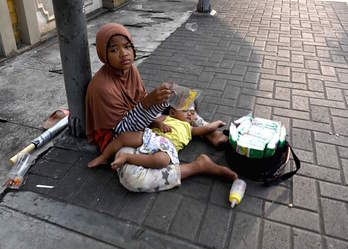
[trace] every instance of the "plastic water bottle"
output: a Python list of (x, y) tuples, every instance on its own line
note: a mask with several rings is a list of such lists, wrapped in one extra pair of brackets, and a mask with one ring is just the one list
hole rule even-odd
[(246, 189), (246, 182), (240, 179), (238, 179), (234, 181), (231, 188), (229, 196), (229, 200), (231, 204), (231, 208), (233, 208), (237, 205), (239, 205), (242, 200), (243, 197)]

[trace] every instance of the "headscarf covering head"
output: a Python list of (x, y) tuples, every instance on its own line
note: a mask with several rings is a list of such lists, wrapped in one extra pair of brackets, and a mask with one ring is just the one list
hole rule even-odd
[(107, 63), (107, 51), (110, 40), (113, 36), (117, 35), (121, 35), (125, 37), (131, 44), (135, 59), (136, 55), (135, 50), (132, 38), (129, 32), (125, 27), (120, 24), (114, 23), (109, 23), (104, 25), (103, 25), (97, 33), (96, 38), (96, 43), (97, 53), (99, 58), (101, 62), (106, 63)]
[[(129, 32), (124, 26), (114, 23), (109, 23), (101, 27), (96, 36), (96, 47), (99, 58), (104, 64), (93, 77), (88, 86), (86, 97), (86, 134), (89, 142), (94, 142), (96, 132), (100, 130), (112, 130), (126, 114), (128, 112), (132, 109), (143, 99), (146, 94), (146, 91), (138, 71), (134, 64), (129, 70), (123, 71), (120, 69), (112, 67), (107, 63), (107, 45), (112, 36), (117, 35), (121, 35), (127, 38), (133, 46), (133, 41)], [(135, 54), (134, 47), (133, 50)]]

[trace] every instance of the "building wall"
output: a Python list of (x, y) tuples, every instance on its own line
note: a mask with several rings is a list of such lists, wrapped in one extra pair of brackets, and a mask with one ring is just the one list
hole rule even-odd
[[(39, 29), (42, 36), (43, 35), (52, 30), (55, 29), (54, 13), (53, 10), (52, 0), (36, 0), (37, 10), (37, 12), (36, 12), (39, 25)], [(102, 0), (84, 0), (84, 10), (86, 14), (87, 14), (93, 11), (102, 7)]]
[[(14, 53), (23, 46), (32, 45), (40, 41), (41, 37), (50, 31), (55, 29), (55, 21), (52, 0), (0, 0), (0, 57), (6, 57)], [(84, 12), (86, 14), (103, 7), (103, 0), (84, 0)]]

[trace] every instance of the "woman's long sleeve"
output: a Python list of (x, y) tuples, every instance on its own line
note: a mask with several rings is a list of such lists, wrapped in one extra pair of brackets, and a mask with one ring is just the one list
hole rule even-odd
[(144, 108), (140, 102), (138, 105), (137, 105), (125, 115), (123, 119), (117, 124), (113, 130), (114, 131), (114, 135), (117, 135), (124, 132), (131, 131), (141, 131), (143, 130), (150, 125), (152, 121), (156, 118), (158, 114), (162, 112), (169, 106), (168, 103), (163, 103), (158, 105), (154, 105), (147, 109)]

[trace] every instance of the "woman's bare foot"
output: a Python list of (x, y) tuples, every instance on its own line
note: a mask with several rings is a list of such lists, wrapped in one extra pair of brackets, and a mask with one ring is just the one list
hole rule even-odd
[(101, 155), (99, 156), (88, 163), (88, 168), (92, 168), (97, 166), (102, 165), (107, 163), (107, 160)]
[(225, 135), (224, 135), (222, 131), (217, 130), (209, 134), (205, 135), (205, 136), (210, 143), (215, 147), (218, 147), (228, 142), (228, 137)]
[(127, 161), (128, 157), (128, 153), (126, 153), (120, 152), (116, 158), (115, 156), (115, 160), (111, 163), (111, 167), (114, 171), (115, 170), (123, 166)]
[(214, 162), (205, 154), (200, 154), (202, 155), (198, 156), (194, 162), (199, 169), (200, 169), (201, 173), (207, 174), (214, 175), (225, 178), (227, 180), (229, 180), (233, 181), (238, 178), (238, 175), (233, 171), (225, 166), (219, 165)]

